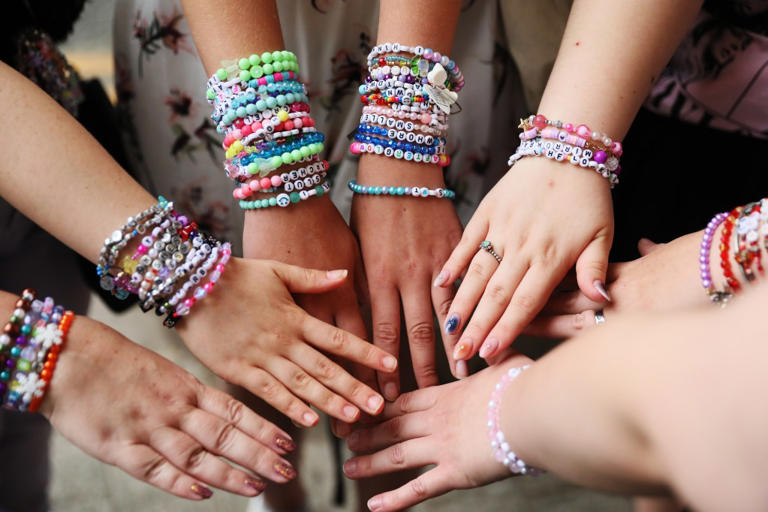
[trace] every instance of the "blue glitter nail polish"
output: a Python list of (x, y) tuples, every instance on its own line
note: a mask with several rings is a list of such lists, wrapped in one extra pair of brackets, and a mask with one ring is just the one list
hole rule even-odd
[(458, 315), (454, 314), (448, 318), (445, 324), (445, 330), (446, 334), (450, 334), (454, 333), (457, 329), (459, 325), (460, 320)]

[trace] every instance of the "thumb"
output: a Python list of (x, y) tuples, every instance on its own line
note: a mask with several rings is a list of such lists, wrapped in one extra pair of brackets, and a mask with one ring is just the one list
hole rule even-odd
[(348, 274), (346, 269), (328, 271), (309, 269), (277, 262), (272, 262), (274, 272), (283, 282), (291, 293), (320, 293), (332, 290), (344, 283)]
[(601, 237), (592, 241), (584, 250), (579, 257), (576, 263), (576, 272), (578, 287), (589, 299), (600, 303), (612, 300), (605, 289), (605, 282), (608, 263), (608, 256), (610, 248), (610, 237)]
[(649, 254), (658, 248), (662, 244), (658, 244), (646, 238), (641, 238), (638, 242), (637, 247), (638, 245), (638, 250), (641, 256), (645, 256), (645, 255)]

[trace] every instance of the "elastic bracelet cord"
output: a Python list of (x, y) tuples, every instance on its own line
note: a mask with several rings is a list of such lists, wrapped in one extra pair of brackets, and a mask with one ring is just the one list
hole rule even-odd
[(453, 199), (457, 196), (454, 191), (442, 188), (430, 189), (426, 187), (406, 187), (384, 186), (366, 186), (357, 184), (355, 181), (350, 181), (347, 186), (354, 194), (363, 195), (368, 195), (402, 197), (427, 198), (431, 197), (449, 199)]
[(524, 371), (528, 369), (530, 365), (525, 366), (509, 369), (495, 386), (488, 403), (487, 422), (487, 432), (494, 458), (499, 462), (505, 465), (513, 474), (536, 475), (543, 474), (542, 470), (528, 466), (525, 462), (516, 455), (507, 442), (501, 427), (500, 413), (502, 396), (508, 385)]

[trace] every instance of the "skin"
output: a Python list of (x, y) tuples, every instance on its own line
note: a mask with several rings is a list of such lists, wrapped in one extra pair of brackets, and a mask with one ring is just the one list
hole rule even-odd
[[(328, 291), (341, 284), (347, 276), (345, 272), (311, 271), (279, 263), (232, 258), (217, 288), (177, 329), (183, 340), (202, 362), (225, 380), (240, 383), (279, 408), (294, 421), (306, 426), (313, 426), (319, 418), (299, 397), (346, 421), (357, 417), (360, 407), (374, 415), (383, 405), (383, 399), (373, 390), (353, 378), (316, 350), (324, 350), (381, 371), (393, 371), (397, 363), (393, 358), (360, 338), (312, 318), (292, 302), (290, 294)], [(0, 150), (0, 195), (28, 217), (85, 257), (95, 262), (105, 236), (124, 223), (126, 218), (152, 205), (156, 201), (123, 171), (95, 141), (61, 108), (37, 88), (10, 68), (2, 65), (0, 69), (0, 106), (6, 114), (0, 132), (7, 142)], [(16, 151), (39, 132), (40, 119), (57, 127), (35, 151)], [(36, 181), (30, 181), (27, 169), (34, 169)], [(252, 350), (255, 342), (262, 347), (261, 351)]]
[[(523, 158), (488, 194), (469, 223), (459, 244), (443, 267), (438, 285), (449, 286), (466, 271), (448, 317), (455, 317), (462, 335), (453, 354), (454, 359), (467, 360), (482, 348), (482, 357), (492, 360), (506, 349), (543, 307), (548, 297), (570, 268), (575, 265), (578, 287), (585, 296), (596, 302), (605, 299), (599, 291), (605, 281), (609, 251), (613, 235), (612, 204), (607, 181), (598, 175), (542, 158)], [(538, 111), (553, 120), (576, 121), (619, 140), (624, 136), (657, 75), (683, 37), (701, 4), (699, 0), (654, 0), (646, 2), (612, 2), (604, 0), (575, 0), (557, 59)], [(503, 261), (500, 266), (489, 254), (477, 249), (483, 240), (490, 240)]]
[[(104, 462), (118, 467), (138, 479), (183, 498), (199, 500), (211, 497), (208, 485), (246, 496), (257, 496), (266, 486), (265, 478), (282, 484), (295, 476), (295, 471), (282, 456), (294, 448), (291, 437), (226, 394), (206, 386), (178, 366), (132, 342), (104, 324), (79, 316), (73, 321), (40, 411), (60, 433), (90, 455)], [(0, 292), (0, 310), (11, 311), (17, 298), (5, 292)]]
[[(768, 498), (762, 478), (767, 468), (768, 444), (764, 439), (768, 410), (752, 391), (768, 384), (763, 362), (767, 352), (759, 316), (768, 297), (768, 288), (762, 285), (746, 293), (724, 311), (702, 307), (671, 314), (645, 314), (620, 319), (565, 343), (532, 365), (507, 387), (501, 397), (501, 427), (511, 448), (527, 465), (544, 469), (578, 484), (612, 492), (640, 495), (675, 496), (694, 510), (709, 511), (725, 510), (764, 511)], [(507, 469), (493, 459), (486, 435), (486, 399), (505, 370), (530, 362), (521, 356), (482, 371), (465, 380), (404, 395), (384, 410), (385, 423), (356, 433), (347, 440), (351, 449), (365, 454), (347, 461), (345, 472), (355, 479), (434, 463), (435, 467), (401, 488), (373, 497), (368, 506), (376, 512), (398, 510), (454, 489), (476, 487), (511, 475)], [(722, 351), (723, 340), (729, 340), (733, 350)]]

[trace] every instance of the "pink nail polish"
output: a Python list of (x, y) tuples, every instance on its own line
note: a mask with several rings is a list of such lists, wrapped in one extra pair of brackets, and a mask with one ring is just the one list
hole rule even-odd
[(593, 283), (593, 286), (598, 292), (602, 296), (608, 301), (610, 302), (611, 298), (606, 290), (605, 286), (603, 282), (599, 280), (595, 280)]
[(448, 271), (444, 270), (440, 272), (436, 278), (433, 283), (433, 287), (439, 287), (443, 285), (448, 279), (450, 277), (450, 273)]
[(278, 461), (273, 465), (273, 469), (279, 474), (285, 478), (290, 479), (295, 478), (297, 474), (295, 470), (292, 465), (287, 462), (282, 461)]
[(495, 338), (488, 338), (483, 344), (480, 349), (479, 354), (481, 358), (485, 358), (494, 354), (499, 346), (499, 339)]
[(274, 443), (278, 448), (287, 452), (294, 451), (296, 447), (294, 442), (290, 439), (280, 434), (277, 434), (274, 439)]
[(255, 491), (259, 493), (263, 492), (266, 487), (266, 483), (258, 479), (250, 478), (246, 478), (244, 482), (246, 487)]

